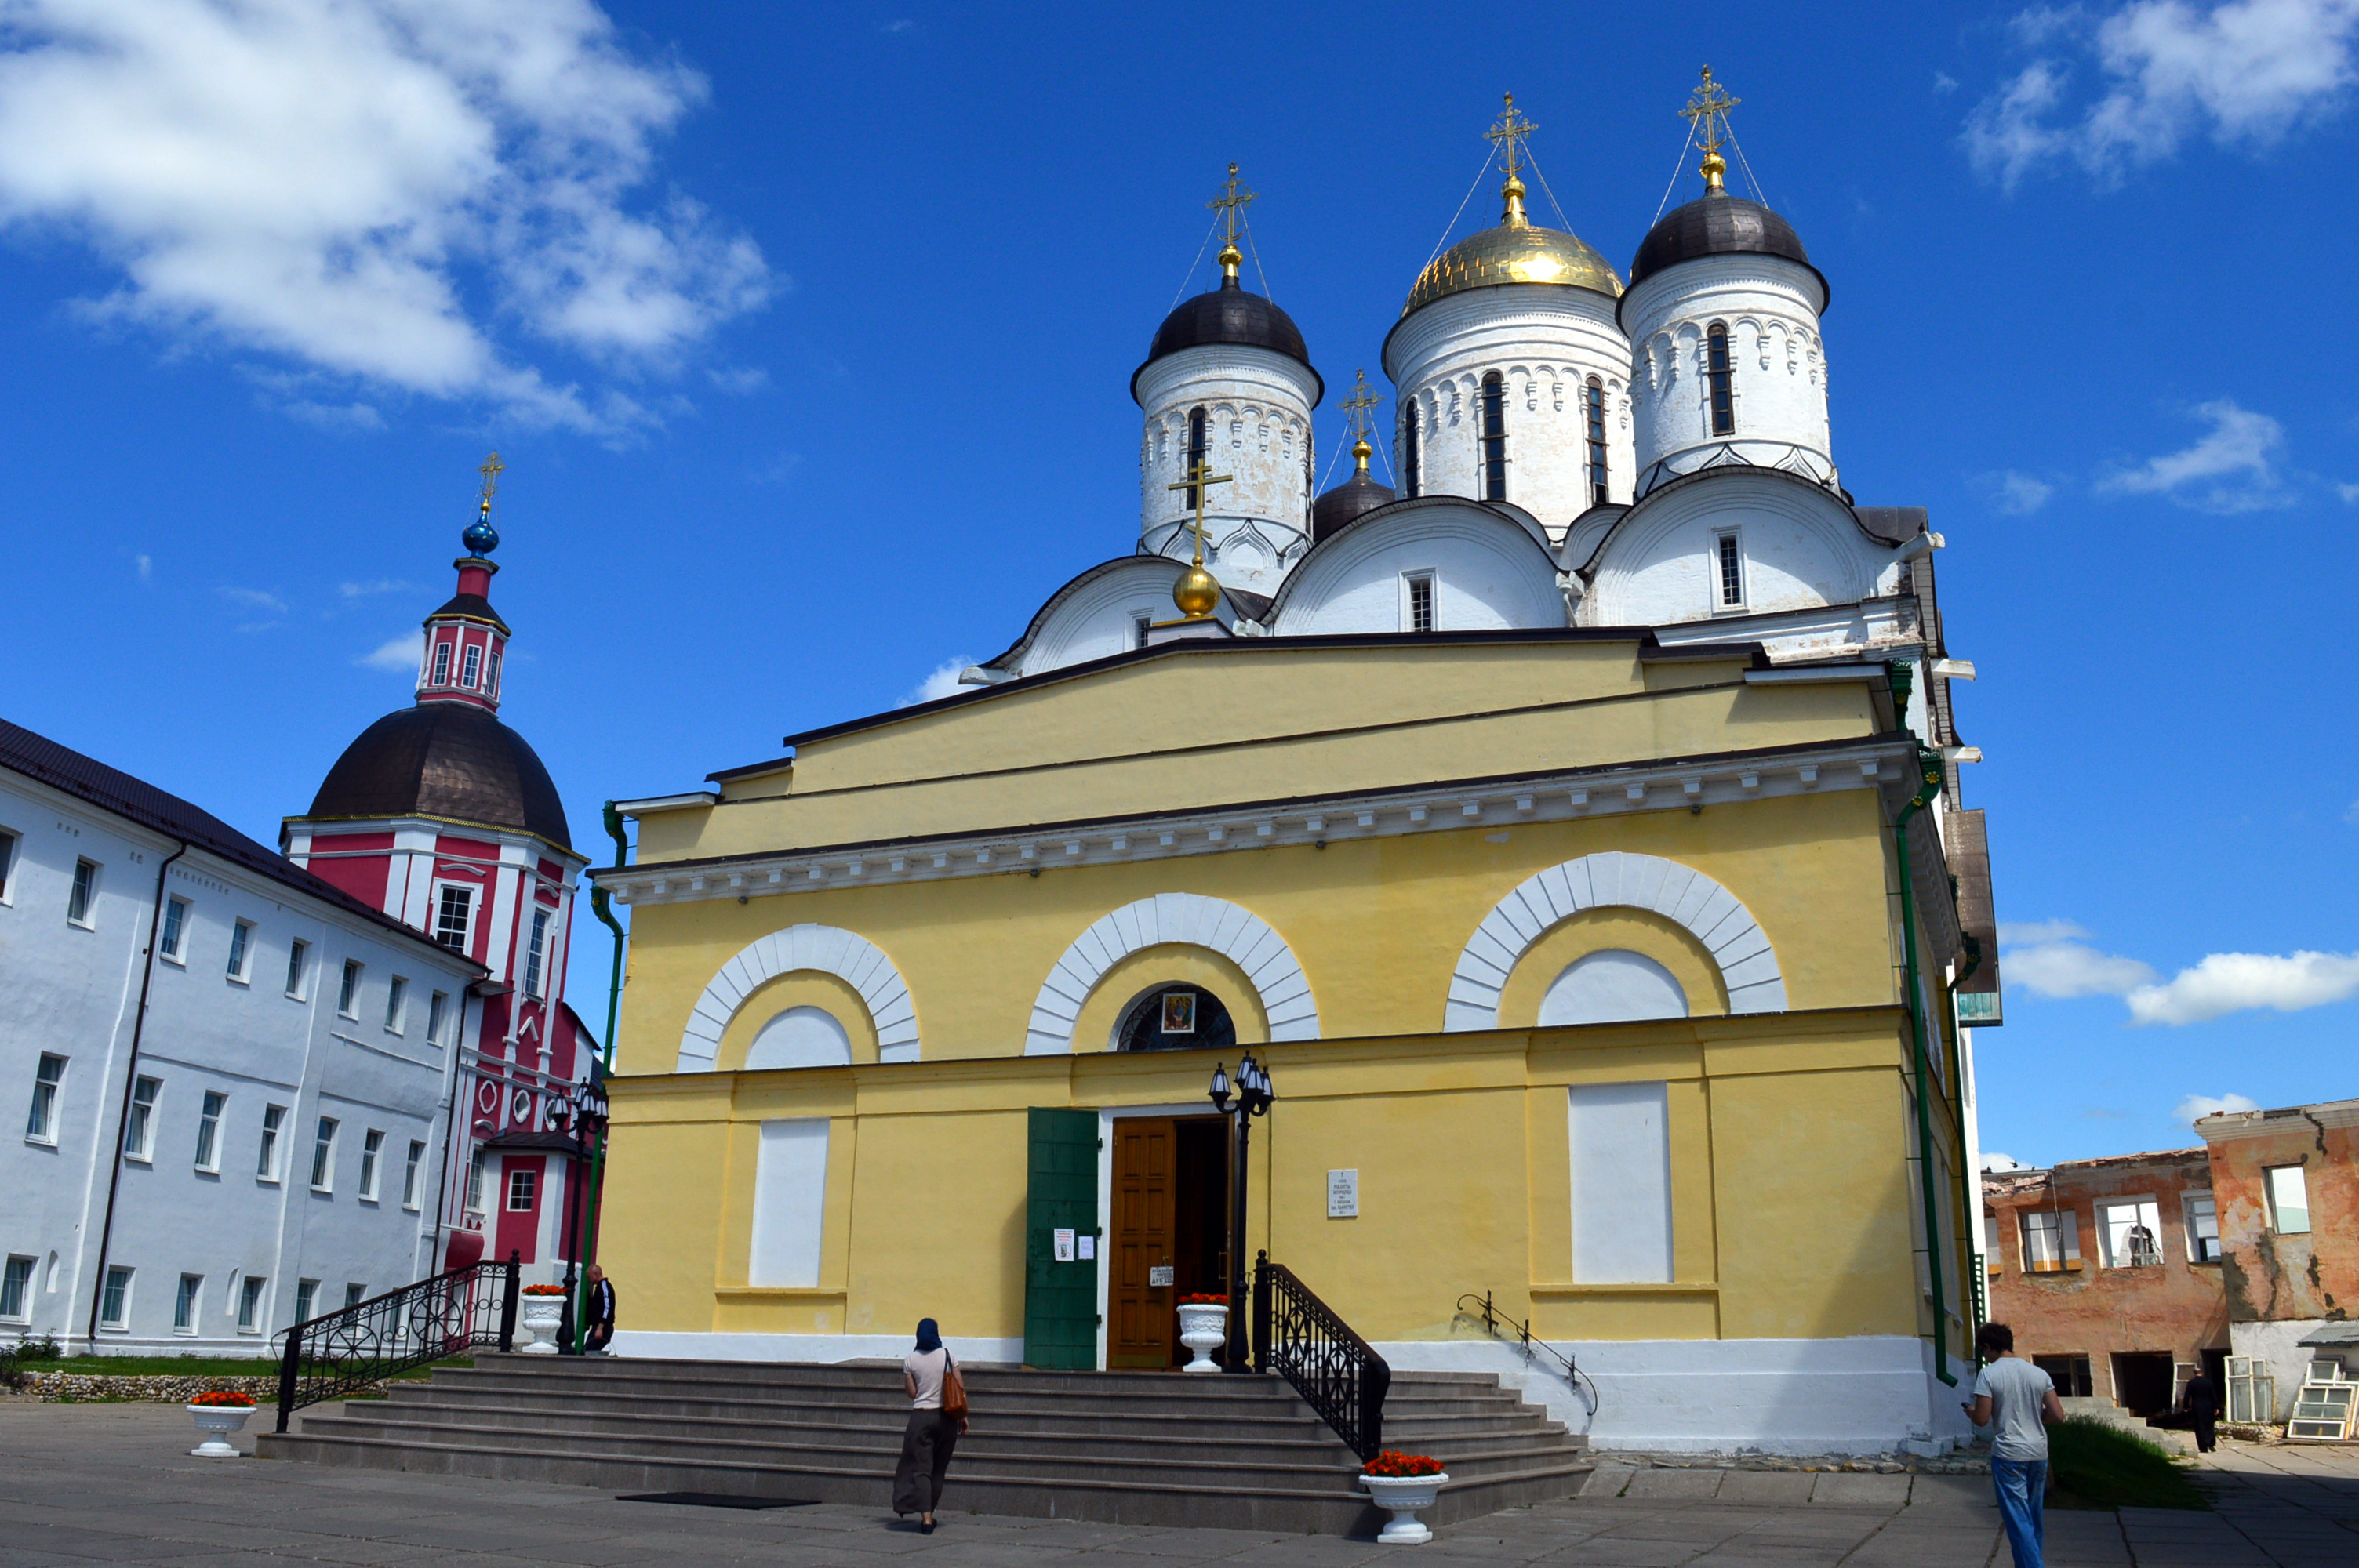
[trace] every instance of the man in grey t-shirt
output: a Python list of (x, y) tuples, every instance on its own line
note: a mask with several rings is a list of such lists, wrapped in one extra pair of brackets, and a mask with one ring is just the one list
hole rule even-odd
[(2044, 1568), (2044, 1496), (2049, 1447), (2044, 1423), (2065, 1418), (2049, 1375), (2015, 1355), (2012, 1329), (2002, 1324), (1985, 1324), (1977, 1334), (1977, 1350), (1985, 1362), (1973, 1387), (1973, 1400), (1964, 1407), (1975, 1427), (1994, 1427), (1992, 1469), (1995, 1489), (2017, 1568)]

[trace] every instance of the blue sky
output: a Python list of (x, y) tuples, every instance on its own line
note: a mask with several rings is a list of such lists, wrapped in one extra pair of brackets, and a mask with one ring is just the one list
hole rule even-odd
[[(0, 397), (15, 663), (5, 716), (189, 795), (268, 841), (353, 733), (409, 697), (406, 637), (443, 596), (483, 452), (505, 454), (497, 601), (518, 632), (506, 712), (550, 763), (586, 848), (601, 799), (693, 786), (708, 770), (773, 755), (783, 732), (894, 704), (943, 666), (1003, 648), (1049, 589), (1136, 538), (1136, 422), (1126, 382), (1197, 254), (1223, 165), (1243, 163), (1260, 262), (1332, 388), (1366, 365), (1478, 169), (1503, 89), (1538, 123), (1538, 167), (1573, 229), (1624, 267), (1665, 195), (1685, 130), (1674, 114), (1706, 59), (1733, 91), (1749, 165), (1827, 273), (1835, 455), (1860, 502), (1932, 508), (1951, 649), (1981, 670), (1958, 702), (2010, 935), (2008, 1025), (1980, 1037), (1985, 1144), (2027, 1162), (2184, 1144), (2187, 1096), (2283, 1104), (2359, 1094), (2352, 1062), (2359, 783), (2350, 764), (2353, 535), (2359, 515), (2359, 389), (2346, 366), (2353, 224), (2344, 197), (2359, 0), (2020, 6), (1656, 5), (1639, 21), (1563, 5), (1212, 10), (1188, 27), (1146, 8), (690, 5), (573, 0), (24, 0), (0, 40)], [(585, 941), (574, 1000), (599, 1017), (603, 947)]]

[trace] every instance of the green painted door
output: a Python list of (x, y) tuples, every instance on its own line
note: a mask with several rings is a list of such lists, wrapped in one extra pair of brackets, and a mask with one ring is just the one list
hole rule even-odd
[[(1100, 1119), (1095, 1112), (1034, 1108), (1029, 1110), (1025, 1364), (1039, 1368), (1093, 1369), (1096, 1367), (1097, 1263), (1081, 1257), (1080, 1238), (1090, 1238), (1093, 1253), (1099, 1232), (1096, 1199)], [(1075, 1242), (1068, 1260), (1058, 1257), (1057, 1231), (1072, 1231)]]

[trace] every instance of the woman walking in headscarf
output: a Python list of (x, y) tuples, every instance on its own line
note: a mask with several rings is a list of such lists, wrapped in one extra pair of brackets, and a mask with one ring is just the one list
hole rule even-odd
[(930, 1535), (936, 1526), (934, 1514), (957, 1439), (968, 1430), (962, 1383), (941, 1340), (936, 1321), (929, 1316), (919, 1324), (915, 1347), (905, 1362), (905, 1383), (912, 1402), (893, 1485), (893, 1506), (897, 1515), (920, 1514), (920, 1530)]

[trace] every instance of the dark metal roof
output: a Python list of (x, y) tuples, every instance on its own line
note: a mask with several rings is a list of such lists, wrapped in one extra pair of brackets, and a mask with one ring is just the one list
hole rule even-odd
[(1325, 539), (1365, 514), (1397, 500), (1394, 490), (1369, 478), (1364, 472), (1356, 471), (1352, 480), (1320, 495), (1312, 505), (1312, 537), (1314, 543)]
[(509, 633), (510, 629), (485, 598), (460, 592), (427, 618), (429, 622), (436, 619), (457, 616), (485, 622), (495, 627), (504, 633)]
[[(13, 723), (0, 719), (0, 765), (211, 855), (424, 944), (432, 945), (424, 934), (365, 903), (243, 834), (191, 803)], [(439, 949), (480, 969), (481, 966), (448, 949)]]
[(570, 851), (570, 833), (561, 800), (543, 763), (523, 738), (484, 709), (463, 702), (429, 701), (384, 716), (361, 734), (331, 769), (306, 816), (325, 819), (424, 816), (527, 832)]
[(1315, 385), (1311, 403), (1315, 406), (1323, 396), (1323, 381), (1310, 363), (1302, 334), (1286, 312), (1266, 298), (1245, 290), (1232, 279), (1221, 287), (1186, 300), (1171, 311), (1156, 332), (1147, 360), (1133, 375), (1132, 389), (1136, 400), (1137, 377), (1150, 365), (1173, 353), (1199, 346), (1231, 345), (1260, 348), (1292, 358), (1311, 372)]
[(1644, 279), (1682, 262), (1713, 254), (1751, 254), (1781, 257), (1808, 268), (1822, 286), (1821, 310), (1827, 302), (1827, 281), (1811, 263), (1799, 236), (1784, 218), (1761, 203), (1723, 193), (1705, 196), (1672, 211), (1655, 224), (1642, 243), (1630, 268), (1629, 286), (1634, 291)]
[(1863, 529), (1872, 536), (1897, 547), (1929, 531), (1929, 510), (1923, 507), (1856, 507), (1853, 510)]

